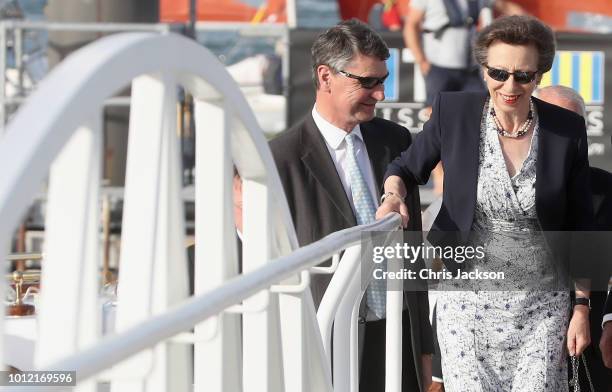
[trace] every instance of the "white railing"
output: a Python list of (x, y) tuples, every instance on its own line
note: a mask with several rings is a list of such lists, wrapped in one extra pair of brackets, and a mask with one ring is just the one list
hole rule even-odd
[[(337, 233), (324, 241), (299, 250), (281, 184), (266, 141), (242, 94), (222, 65), (205, 48), (175, 34), (130, 33), (103, 38), (77, 52), (56, 67), (14, 117), (0, 143), (0, 253), (4, 254), (15, 227), (49, 173), (48, 200), (41, 298), (38, 313), (37, 369), (77, 369), (78, 391), (94, 391), (98, 380), (111, 380), (111, 391), (189, 391), (193, 371), (194, 391), (331, 391), (328, 332), (323, 343), (309, 289), (309, 267), (358, 242), (361, 227)], [(115, 325), (117, 335), (102, 340), (98, 293), (101, 137), (101, 111), (106, 99), (131, 82), (132, 91), (117, 311)], [(350, 340), (334, 335), (334, 391), (357, 391), (356, 340), (356, 307), (363, 293), (359, 280), (358, 248), (350, 248), (339, 265), (319, 319), (326, 332), (332, 321), (352, 331)], [(176, 89), (180, 85), (196, 98), (196, 206), (195, 297), (188, 301), (179, 155), (175, 125)], [(238, 277), (231, 185), (233, 163), (243, 179), (243, 276)], [(389, 292), (388, 347), (396, 347), (401, 320), (401, 293)], [(399, 368), (388, 367), (387, 391), (398, 391)], [(373, 224), (372, 228), (389, 230), (400, 226), (398, 216)], [(193, 367), (188, 344), (193, 342), (195, 355)], [(177, 334), (193, 327), (193, 334)]]
[[(275, 283), (314, 266), (346, 249), (340, 265), (349, 265), (360, 262), (362, 231), (391, 231), (397, 229), (402, 221), (397, 214), (371, 224), (352, 228), (334, 233), (319, 241), (297, 250), (289, 255), (281, 257), (250, 273), (235, 278), (209, 293), (192, 299), (163, 314), (143, 322), (120, 334), (107, 338), (97, 346), (50, 364), (48, 369), (70, 369), (76, 371), (79, 383), (85, 381), (127, 358), (164, 340), (174, 338), (181, 341), (190, 341), (178, 333), (188, 330), (200, 322), (230, 309), (235, 304), (262, 290), (271, 289)], [(359, 266), (351, 271), (347, 269), (337, 271), (333, 280), (342, 281), (348, 279), (355, 281), (345, 289), (360, 291), (359, 296), (363, 295), (359, 280)], [(329, 379), (329, 374), (319, 374), (320, 380), (311, 380), (311, 391), (322, 391)], [(343, 380), (335, 378), (334, 391), (349, 390), (348, 378)], [(338, 357), (347, 362), (347, 354)], [(335, 339), (348, 333), (342, 332)], [(348, 316), (354, 317), (351, 311)], [(327, 292), (325, 298), (330, 298)], [(337, 365), (343, 365), (340, 360)], [(335, 377), (341, 373), (335, 372)]]

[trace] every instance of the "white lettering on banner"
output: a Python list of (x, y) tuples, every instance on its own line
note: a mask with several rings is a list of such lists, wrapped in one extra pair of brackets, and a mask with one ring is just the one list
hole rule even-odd
[(409, 129), (414, 127), (413, 113), (413, 109), (409, 108), (402, 108), (397, 111), (398, 122), (399, 124)]
[(376, 105), (376, 115), (379, 117), (398, 123), (398, 124), (407, 128), (413, 133), (417, 133), (421, 131), (424, 124), (427, 120), (427, 116), (422, 103), (416, 103), (412, 102), (408, 103), (389, 103), (383, 102)]
[(389, 107), (379, 108), (379, 112), (377, 115), (382, 118), (388, 120), (393, 121), (392, 117), (392, 113), (393, 109)]
[(593, 107), (587, 106), (587, 136), (604, 136), (603, 108), (604, 107), (598, 106)]
[(590, 143), (588, 147), (588, 155), (589, 157), (594, 156), (601, 156), (605, 154), (605, 145), (602, 143)]

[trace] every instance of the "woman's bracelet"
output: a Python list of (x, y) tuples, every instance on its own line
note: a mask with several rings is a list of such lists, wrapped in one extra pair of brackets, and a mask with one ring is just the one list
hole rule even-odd
[(380, 202), (381, 204), (385, 201), (387, 197), (394, 196), (398, 198), (403, 202), (405, 202), (405, 197), (401, 197), (399, 194), (392, 192), (385, 192), (381, 197)]

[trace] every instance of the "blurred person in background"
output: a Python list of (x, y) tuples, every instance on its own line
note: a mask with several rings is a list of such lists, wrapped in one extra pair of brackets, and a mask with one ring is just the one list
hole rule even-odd
[[(588, 303), (588, 283), (578, 279), (588, 275), (591, 260), (584, 260), (572, 271), (577, 283), (573, 316), (569, 316), (571, 306), (569, 288), (564, 283), (568, 272), (564, 268), (571, 252), (579, 248), (579, 243), (570, 240), (549, 249), (547, 241), (552, 232), (592, 230), (594, 223), (589, 177), (585, 123), (580, 115), (531, 97), (543, 74), (551, 69), (555, 53), (554, 36), (550, 28), (534, 18), (523, 16), (511, 16), (498, 19), (479, 33), (475, 46), (475, 58), (483, 70), (487, 92), (441, 92), (434, 101), (432, 116), (407, 150), (388, 167), (384, 184), (387, 197), (377, 212), (379, 218), (398, 211), (406, 222), (410, 219), (403, 201), (409, 191), (426, 182), (434, 166), (443, 161), (446, 173), (442, 204), (429, 236), (458, 233), (458, 244), (484, 245), (485, 257), (460, 266), (467, 270), (504, 271), (507, 281), (469, 280), (470, 289), (458, 292), (455, 281), (442, 281), (439, 288), (436, 321), (446, 391), (568, 391), (566, 354), (580, 355), (590, 342)], [(460, 267), (454, 260), (446, 260), (446, 266), (454, 274)]]
[(485, 8), (493, 8), (502, 15), (524, 14), (524, 10), (516, 4), (505, 0), (411, 0), (407, 18), (403, 32), (405, 44), (413, 54), (415, 63), (425, 78), (427, 95), (426, 106), (430, 108), (434, 98), (440, 91), (456, 91), (485, 90), (479, 68), (472, 55), (472, 45), (475, 35), (480, 13)]

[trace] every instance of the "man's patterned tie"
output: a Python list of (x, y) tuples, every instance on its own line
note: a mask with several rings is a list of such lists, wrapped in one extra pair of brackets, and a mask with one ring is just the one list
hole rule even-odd
[[(373, 222), (375, 218), (376, 207), (370, 193), (361, 171), (357, 163), (355, 143), (359, 143), (358, 137), (350, 132), (345, 138), (347, 145), (347, 170), (351, 185), (352, 198), (358, 225), (367, 224)], [(367, 306), (381, 319), (385, 318), (386, 310), (386, 280), (380, 280), (374, 279), (370, 283), (366, 291)], [(386, 259), (381, 265), (384, 270), (386, 270)]]

